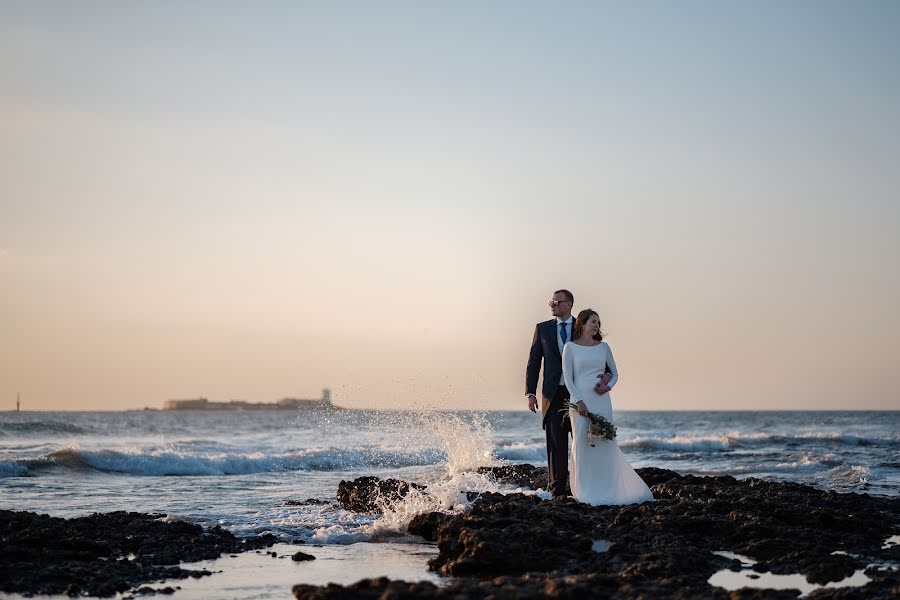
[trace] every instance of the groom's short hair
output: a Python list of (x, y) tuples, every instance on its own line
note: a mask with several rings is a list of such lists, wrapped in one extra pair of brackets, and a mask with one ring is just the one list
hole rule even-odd
[(553, 295), (559, 294), (563, 294), (566, 298), (567, 300), (570, 304), (574, 304), (574, 297), (572, 293), (568, 290), (564, 289), (560, 289), (560, 290), (555, 291)]

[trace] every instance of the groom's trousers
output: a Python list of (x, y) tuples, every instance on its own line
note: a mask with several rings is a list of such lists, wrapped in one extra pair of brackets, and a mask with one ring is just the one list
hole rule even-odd
[(564, 427), (563, 423), (567, 416), (562, 412), (564, 403), (571, 398), (569, 392), (565, 385), (560, 385), (554, 394), (545, 421), (545, 430), (547, 446), (549, 485), (549, 490), (554, 497), (567, 495), (568, 473), (568, 437), (569, 433)]

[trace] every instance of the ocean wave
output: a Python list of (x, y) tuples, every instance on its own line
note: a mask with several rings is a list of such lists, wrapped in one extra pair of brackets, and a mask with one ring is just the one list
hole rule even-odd
[(789, 472), (794, 471), (815, 471), (821, 469), (822, 465), (826, 465), (826, 458), (818, 459), (812, 456), (804, 456), (797, 460), (778, 463), (774, 465), (775, 469)]
[(788, 440), (795, 439), (798, 441), (819, 441), (839, 443), (850, 445), (867, 446), (900, 446), (900, 435), (893, 438), (870, 437), (834, 432), (805, 432), (800, 433), (795, 436), (784, 436)]
[(74, 424), (61, 421), (49, 420), (51, 421), (34, 421), (12, 422), (4, 422), (0, 423), (0, 436), (9, 435), (17, 435), (36, 433), (80, 434), (87, 433), (85, 429)]
[(619, 439), (619, 447), (624, 448), (658, 450), (702, 452), (727, 451), (732, 448), (732, 439), (727, 436), (684, 436), (679, 435), (670, 437), (645, 437), (641, 436), (631, 439)]
[(760, 433), (752, 434), (734, 432), (726, 434), (708, 435), (640, 436), (629, 439), (619, 439), (619, 447), (643, 450), (660, 450), (707, 453), (727, 452), (740, 448), (752, 448), (769, 445), (789, 446), (818, 445), (874, 446), (889, 447), (900, 446), (900, 436), (892, 438), (860, 436), (856, 435), (830, 432), (808, 432), (792, 435)]
[(522, 461), (542, 461), (546, 460), (546, 445), (521, 442), (503, 443), (495, 448), (495, 456), (501, 460)]
[(225, 454), (197, 454), (169, 449), (142, 450), (138, 449), (115, 450), (111, 449), (88, 450), (73, 446), (58, 450), (41, 457), (24, 461), (26, 470), (53, 467), (64, 467), (74, 469), (91, 469), (105, 472), (152, 476), (210, 476), (237, 475), (281, 471), (336, 471), (366, 468), (397, 468), (437, 464), (446, 460), (446, 454), (438, 449), (412, 452), (387, 449), (350, 449), (336, 448), (304, 450), (290, 453), (268, 455), (263, 453)]
[(826, 473), (831, 485), (839, 487), (857, 487), (862, 488), (866, 487), (873, 476), (872, 468), (862, 465), (850, 465), (846, 467), (837, 467)]
[(833, 460), (829, 460), (828, 456), (817, 458), (813, 456), (803, 456), (795, 460), (776, 463), (738, 464), (730, 464), (715, 468), (706, 468), (692, 469), (690, 473), (707, 476), (728, 475), (739, 477), (753, 477), (801, 482), (809, 484), (820, 485), (828, 489), (846, 490), (867, 488), (872, 481), (880, 481), (880, 476), (877, 470), (865, 465), (844, 463), (836, 466)]
[(0, 478), (17, 477), (28, 475), (28, 468), (19, 461), (11, 460), (2, 460), (0, 463)]

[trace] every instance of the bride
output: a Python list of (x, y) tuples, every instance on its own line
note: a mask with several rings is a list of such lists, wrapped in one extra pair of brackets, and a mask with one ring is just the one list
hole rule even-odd
[(599, 315), (590, 309), (580, 311), (573, 327), (571, 341), (565, 344), (562, 355), (564, 379), (571, 396), (569, 415), (571, 420), (573, 440), (570, 486), (574, 496), (578, 501), (594, 505), (617, 505), (639, 503), (653, 499), (651, 491), (626, 460), (615, 440), (589, 439), (590, 422), (588, 412), (597, 414), (612, 422), (613, 418), (609, 390), (601, 394), (594, 389), (599, 377), (605, 372), (608, 364), (611, 377), (606, 385), (610, 390), (618, 380), (617, 370), (609, 345), (602, 341)]

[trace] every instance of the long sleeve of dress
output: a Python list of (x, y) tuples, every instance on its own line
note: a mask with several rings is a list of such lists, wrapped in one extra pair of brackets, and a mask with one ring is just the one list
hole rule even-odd
[(563, 375), (566, 386), (570, 393), (570, 402), (574, 404), (583, 399), (580, 395), (574, 381), (575, 377), (574, 364), (574, 353), (571, 347), (572, 342), (567, 342), (564, 347), (562, 356), (563, 368)]
[(611, 374), (611, 378), (607, 385), (612, 389), (616, 384), (618, 380), (618, 373), (616, 365), (611, 349), (607, 343), (608, 350), (607, 365)]

